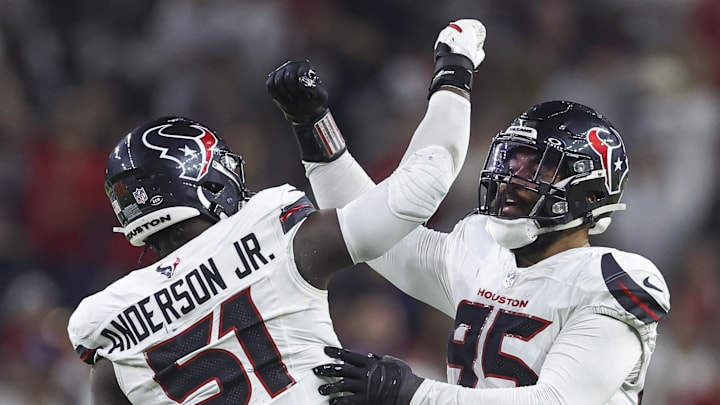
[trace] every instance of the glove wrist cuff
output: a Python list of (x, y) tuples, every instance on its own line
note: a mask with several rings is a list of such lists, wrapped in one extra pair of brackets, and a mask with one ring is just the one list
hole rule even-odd
[(471, 92), (474, 68), (473, 63), (469, 58), (463, 55), (450, 52), (450, 48), (447, 45), (440, 43), (437, 48), (435, 58), (435, 72), (428, 90), (428, 98), (442, 86), (452, 86), (467, 92)]
[(301, 151), (301, 159), (307, 162), (331, 162), (338, 158), (346, 149), (346, 143), (330, 111), (328, 109), (326, 113), (313, 123), (293, 123), (292, 127)]

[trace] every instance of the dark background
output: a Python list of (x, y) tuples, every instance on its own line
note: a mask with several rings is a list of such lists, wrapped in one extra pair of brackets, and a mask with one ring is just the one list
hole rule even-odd
[[(486, 59), (477, 74), (474, 89), (471, 149), (462, 173), (430, 225), (444, 231), (477, 205), (477, 180), (489, 139), (529, 106), (546, 99), (565, 98), (591, 105), (608, 116), (623, 135), (630, 157), (630, 178), (624, 199), (629, 211), (616, 213), (612, 228), (592, 242), (639, 253), (654, 261), (670, 283), (673, 308), (661, 327), (644, 404), (719, 404), (720, 302), (720, 196), (717, 177), (720, 128), (720, 0), (535, 0), (423, 0), (215, 0), (0, 0), (0, 271), (0, 404), (87, 404), (87, 367), (75, 357), (65, 333), (68, 316), (79, 300), (136, 267), (140, 252), (110, 230), (116, 223), (103, 189), (105, 160), (111, 148), (130, 129), (155, 115), (183, 114), (215, 128), (244, 158), (248, 186), (256, 190), (288, 182), (310, 192), (291, 132), (265, 90), (265, 75), (287, 59), (310, 58), (331, 92), (330, 105), (354, 155), (378, 181), (388, 175), (396, 165), (426, 107), (426, 90), (432, 71), (432, 47), (438, 32), (451, 20), (468, 17), (480, 19), (487, 26)], [(362, 265), (342, 273), (331, 285), (331, 305), (338, 335), (347, 347), (406, 357), (420, 374), (444, 380), (446, 340), (452, 320), (403, 295)]]

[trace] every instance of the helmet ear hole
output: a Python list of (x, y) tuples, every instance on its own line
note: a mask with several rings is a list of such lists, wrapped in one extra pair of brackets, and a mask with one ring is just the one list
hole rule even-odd
[(202, 183), (201, 187), (202, 187), (207, 190), (214, 194), (218, 194), (219, 193), (224, 189), (224, 185), (214, 182), (207, 181)]
[(589, 192), (588, 192), (586, 196), (588, 203), (592, 203), (596, 202), (602, 198), (602, 197), (599, 192), (591, 191)]

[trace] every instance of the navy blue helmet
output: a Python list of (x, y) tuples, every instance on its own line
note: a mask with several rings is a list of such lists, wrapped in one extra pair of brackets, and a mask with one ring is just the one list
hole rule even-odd
[(143, 246), (148, 237), (170, 226), (191, 218), (202, 215), (215, 222), (238, 211), (250, 194), (244, 183), (243, 160), (239, 155), (233, 153), (225, 142), (213, 131), (204, 125), (182, 117), (162, 117), (136, 127), (120, 141), (110, 155), (107, 163), (105, 189), (124, 234), (132, 245)]
[[(623, 142), (617, 130), (604, 116), (587, 106), (569, 101), (549, 101), (535, 105), (515, 119), (508, 128), (494, 137), (480, 177), (480, 213), (502, 218), (502, 204), (495, 203), (502, 198), (502, 184), (515, 184), (540, 194), (540, 198), (524, 218), (534, 220), (538, 229), (543, 233), (589, 224), (591, 234), (603, 233), (609, 225), (611, 213), (626, 208), (620, 201), (629, 173), (628, 160)], [(521, 178), (509, 168), (509, 162), (518, 148), (533, 154), (538, 167), (534, 175)], [(548, 178), (548, 169), (552, 175)]]

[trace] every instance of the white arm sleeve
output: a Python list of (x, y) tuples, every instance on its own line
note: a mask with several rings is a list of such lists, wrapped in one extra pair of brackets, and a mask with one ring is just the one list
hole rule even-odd
[[(445, 273), (441, 271), (444, 261), (442, 245), (445, 235), (423, 228), (418, 228), (400, 242), (388, 253), (370, 263), (371, 267), (403, 291), (408, 294), (452, 316), (454, 309), (453, 304), (450, 300)], [(453, 173), (453, 179), (457, 175), (464, 160), (469, 139), (470, 121), (470, 105), (469, 101), (451, 91), (439, 90), (431, 96), (426, 114), (417, 129), (402, 161), (405, 162), (412, 153), (431, 145), (441, 145), (454, 152), (455, 167)], [(332, 162), (328, 163), (303, 162), (319, 208), (342, 207), (372, 189), (376, 185), (348, 151)], [(439, 282), (443, 289), (436, 288)]]
[[(447, 274), (444, 270), (444, 242), (447, 235), (424, 227), (418, 227), (385, 254), (367, 263), (377, 272), (405, 293), (436, 308), (452, 317), (455, 309), (449, 297)], [(347, 202), (376, 186), (350, 153), (346, 152), (330, 164), (322, 164), (306, 162), (307, 174), (313, 185), (316, 200), (320, 208), (345, 206)], [(444, 288), (438, 288), (439, 284)]]
[(373, 188), (376, 185), (354, 158), (348, 150), (332, 162), (326, 163), (308, 162), (302, 161), (305, 167), (306, 175), (310, 182), (318, 207), (322, 209), (343, 207), (351, 201)]
[(399, 289), (410, 296), (439, 310), (450, 317), (454, 317), (456, 308), (452, 300), (450, 289), (450, 283), (446, 269), (446, 243), (448, 234), (423, 227), (418, 227), (386, 253), (378, 258), (368, 262), (369, 266)]
[(471, 105), (469, 100), (451, 91), (443, 90), (436, 92), (430, 97), (426, 114), (418, 126), (413, 136), (406, 152), (401, 162), (405, 162), (413, 153), (432, 145), (438, 145), (448, 150), (457, 164), (453, 178), (459, 173), (466, 156), (469, 142)]
[(341, 230), (353, 262), (357, 263), (376, 258), (388, 250), (416, 227), (429, 219), (442, 201), (460, 170), (465, 159), (469, 142), (470, 124), (470, 101), (450, 91), (438, 91), (430, 98), (425, 116), (418, 126), (398, 169), (375, 188), (365, 172), (348, 153), (333, 162), (320, 164), (306, 164), (306, 171), (320, 208), (329, 208), (328, 203), (340, 208), (338, 214)]
[(354, 263), (364, 262), (377, 257), (386, 252), (415, 228), (430, 218), (440, 204), (452, 185), (455, 163), (447, 150), (437, 146), (430, 146), (413, 154), (389, 177), (378, 185), (337, 211), (340, 228), (349, 253)]
[(605, 405), (619, 389), (642, 355), (640, 338), (630, 326), (616, 319), (597, 314), (591, 314), (578, 317), (577, 321), (568, 323), (556, 340), (542, 367), (537, 384), (532, 386), (512, 388), (480, 389), (468, 388), (441, 382), (425, 380), (413, 397), (410, 405), (566, 405), (574, 404), (597, 405)]
[[(441, 146), (449, 151), (455, 164), (453, 178), (457, 176), (466, 156), (469, 141), (471, 104), (468, 100), (450, 91), (440, 90), (431, 96), (425, 116), (418, 126), (402, 161), (403, 163), (414, 153), (429, 146)], [(346, 205), (373, 187), (374, 183), (348, 151), (334, 161), (327, 163), (303, 162), (312, 188), (319, 208), (338, 208)]]

